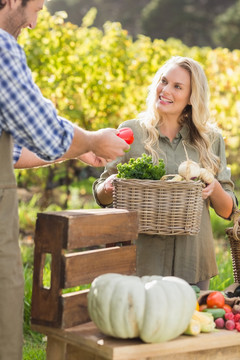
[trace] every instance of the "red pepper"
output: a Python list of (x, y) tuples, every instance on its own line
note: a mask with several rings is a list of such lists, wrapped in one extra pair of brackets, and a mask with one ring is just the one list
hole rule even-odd
[(118, 130), (117, 135), (118, 136), (124, 140), (125, 140), (128, 145), (129, 143), (129, 145), (133, 143), (134, 139), (134, 135), (132, 129), (125, 127), (126, 128), (122, 128)]

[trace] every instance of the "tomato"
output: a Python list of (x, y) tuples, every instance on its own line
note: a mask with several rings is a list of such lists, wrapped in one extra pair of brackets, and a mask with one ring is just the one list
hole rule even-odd
[(223, 307), (225, 303), (225, 299), (223, 294), (219, 291), (212, 291), (208, 296), (206, 301), (208, 309), (209, 308), (215, 308), (215, 307), (219, 308), (223, 308)]
[(134, 135), (132, 129), (125, 127), (126, 128), (122, 128), (118, 130), (117, 135), (118, 136), (124, 140), (125, 140), (128, 145), (129, 143), (129, 145), (133, 143), (134, 139)]
[(224, 312), (227, 313), (232, 312), (232, 307), (230, 305), (226, 304), (224, 304), (222, 308), (226, 311)]

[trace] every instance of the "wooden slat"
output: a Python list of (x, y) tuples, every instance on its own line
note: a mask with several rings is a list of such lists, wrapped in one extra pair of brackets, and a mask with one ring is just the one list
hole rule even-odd
[(52, 253), (60, 253), (62, 248), (63, 248), (63, 244), (67, 238), (68, 224), (68, 219), (60, 216), (52, 216), (47, 213), (39, 213), (37, 217), (35, 233), (34, 239), (35, 243), (39, 252)]
[(111, 243), (137, 240), (138, 234), (138, 219), (137, 212), (119, 209), (91, 209), (87, 210), (80, 210), (38, 213), (36, 232), (37, 242), (40, 237), (42, 241), (41, 248), (44, 251), (54, 251), (55, 240), (56, 236), (62, 241), (59, 243), (63, 249), (73, 249)]
[(89, 291), (90, 290), (82, 290), (82, 291), (71, 293), (65, 294), (61, 296), (62, 308), (63, 309), (62, 314), (62, 321), (61, 328), (66, 329), (64, 328), (68, 328), (91, 321), (90, 320), (87, 308), (87, 295)]
[(80, 285), (91, 283), (95, 277), (99, 276), (99, 275), (111, 272), (125, 274), (135, 274), (136, 270), (136, 248), (135, 244), (130, 246), (107, 248), (68, 254), (63, 257), (65, 264), (65, 283), (61, 285), (64, 288), (68, 288)]
[[(90, 216), (88, 211), (88, 213), (80, 217), (72, 217), (69, 221), (69, 231), (67, 248), (72, 249), (103, 244), (136, 240), (138, 236), (138, 219), (137, 212), (130, 212), (118, 209), (97, 209), (91, 211)], [(115, 210), (120, 210), (116, 212)]]
[[(61, 322), (61, 304), (59, 301), (60, 288), (61, 280), (61, 269), (62, 265), (61, 260), (61, 250), (59, 247), (59, 254), (56, 253), (52, 254), (51, 271), (51, 285), (50, 289), (43, 288), (43, 282), (44, 254), (46, 254), (39, 251), (38, 242), (35, 246), (34, 259), (33, 287), (32, 290), (32, 305), (31, 312), (32, 322), (44, 324), (51, 324), (55, 326), (60, 326)], [(57, 238), (56, 241), (56, 249), (58, 249), (57, 244)]]

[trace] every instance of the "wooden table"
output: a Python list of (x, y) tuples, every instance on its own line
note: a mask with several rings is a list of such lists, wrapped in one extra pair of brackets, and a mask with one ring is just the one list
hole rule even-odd
[(133, 360), (231, 360), (240, 360), (240, 333), (236, 331), (219, 330), (209, 333), (201, 333), (196, 336), (191, 336), (183, 335), (173, 340), (158, 344), (147, 344), (138, 339), (126, 340), (116, 339), (103, 335), (96, 327), (92, 321), (88, 323), (73, 327), (65, 330), (33, 325), (33, 329), (48, 336), (47, 359), (62, 360)]

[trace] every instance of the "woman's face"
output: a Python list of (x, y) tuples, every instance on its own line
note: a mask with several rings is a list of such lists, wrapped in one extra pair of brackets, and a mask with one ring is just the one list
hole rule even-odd
[(177, 65), (173, 65), (168, 69), (164, 72), (159, 82), (157, 89), (157, 95), (156, 106), (159, 114), (164, 115), (174, 115), (178, 118), (187, 104), (190, 104), (191, 86), (191, 81), (189, 72), (183, 68)]

